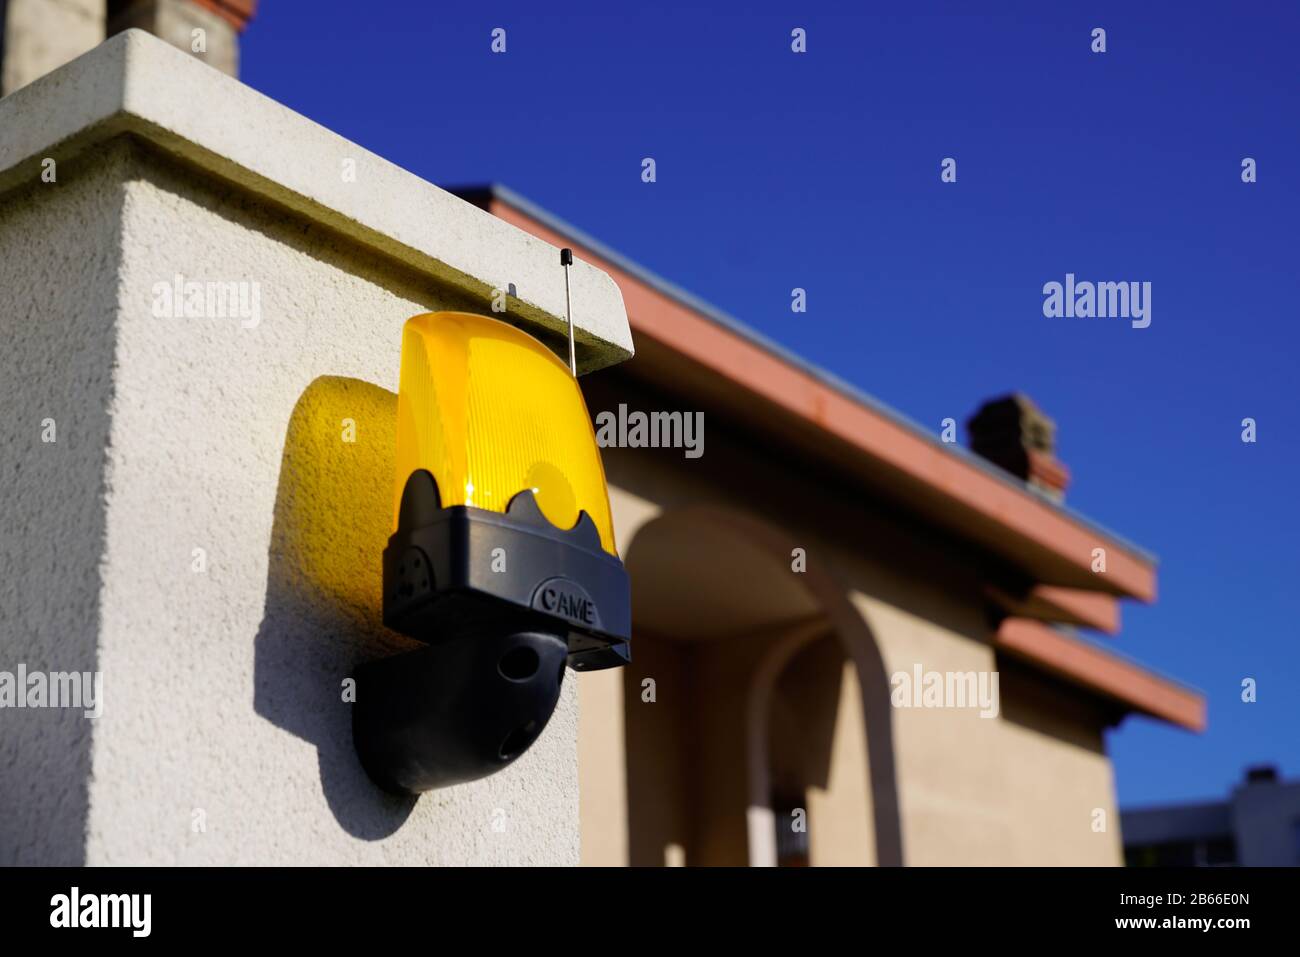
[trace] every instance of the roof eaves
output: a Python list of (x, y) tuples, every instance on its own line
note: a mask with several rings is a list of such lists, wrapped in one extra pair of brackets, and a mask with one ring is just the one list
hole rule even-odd
[(558, 233), (564, 234), (654, 289), (771, 354), (852, 400), (866, 407), (995, 480), (1028, 496), (1093, 532), (1116, 543), (1146, 563), (1156, 567), (1159, 563), (1158, 556), (1082, 513), (1035, 491), (1032, 487), (962, 446), (943, 442), (930, 430), (880, 400), (825, 369), (814, 364), (720, 309), (625, 256), (591, 235), (504, 185), (493, 183), (486, 186), (449, 189), (457, 195), (486, 194), (517, 209)]

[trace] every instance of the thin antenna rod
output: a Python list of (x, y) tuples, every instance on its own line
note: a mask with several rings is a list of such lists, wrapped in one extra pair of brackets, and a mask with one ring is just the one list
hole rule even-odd
[(569, 366), (572, 375), (576, 378), (576, 360), (574, 328), (571, 309), (570, 294), (569, 269), (573, 262), (572, 250), (566, 247), (561, 249), (561, 262), (565, 270), (566, 308), (566, 314), (568, 325)]

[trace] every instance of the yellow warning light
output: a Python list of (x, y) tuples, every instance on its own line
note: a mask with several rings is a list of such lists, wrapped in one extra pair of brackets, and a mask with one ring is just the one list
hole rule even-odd
[(401, 501), (408, 477), (416, 470), (426, 469), (437, 482), (442, 508), (461, 504), (504, 514), (514, 495), (532, 488), (541, 514), (559, 529), (571, 529), (585, 510), (598, 530), (603, 551), (617, 555), (604, 473), (592, 425), (581, 390), (565, 364), (537, 339), (503, 321), (472, 313), (440, 312), (419, 315), (407, 321), (403, 334), (398, 402), (393, 527), (396, 531)]

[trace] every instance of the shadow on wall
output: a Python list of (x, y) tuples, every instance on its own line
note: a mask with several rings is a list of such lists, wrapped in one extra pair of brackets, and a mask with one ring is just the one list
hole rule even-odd
[(391, 531), (397, 395), (368, 383), (341, 377), (320, 377), (306, 389), (294, 408), (287, 431), (275, 505), (264, 614), (255, 641), (255, 710), (261, 717), (317, 746), (322, 792), (336, 819), (349, 834), (374, 841), (392, 834), (408, 817), (417, 799), (390, 795), (376, 787), (361, 768), (352, 743), (352, 704), (344, 699), (344, 683), (361, 662), (423, 647), (382, 627), (382, 552)]

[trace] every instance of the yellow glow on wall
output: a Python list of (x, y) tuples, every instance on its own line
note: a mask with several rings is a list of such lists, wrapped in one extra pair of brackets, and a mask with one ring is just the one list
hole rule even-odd
[(443, 506), (466, 505), (503, 513), (513, 495), (534, 488), (539, 509), (558, 528), (571, 529), (583, 510), (591, 516), (606, 552), (616, 554), (605, 479), (592, 425), (581, 391), (565, 364), (538, 340), (502, 321), (475, 314), (440, 311), (413, 317), (404, 326), (397, 417), (396, 480), (393, 514), (394, 530), (405, 482), (414, 470), (427, 469), (437, 482)]
[(390, 535), (388, 501), (381, 491), (394, 473), (397, 395), (361, 380), (325, 376), (312, 382), (296, 404), (287, 429), (274, 517), (269, 590), (278, 595), (295, 594), (304, 606), (349, 615), (358, 635), (373, 627), (382, 615), (380, 555)]

